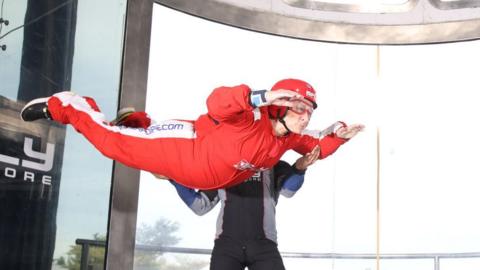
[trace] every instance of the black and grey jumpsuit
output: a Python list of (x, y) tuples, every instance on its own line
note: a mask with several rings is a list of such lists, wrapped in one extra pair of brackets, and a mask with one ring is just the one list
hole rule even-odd
[(176, 188), (179, 195), (192, 211), (199, 215), (203, 215), (212, 209), (217, 203), (221, 201), (221, 209), (217, 221), (216, 237), (211, 259), (210, 270), (228, 269), (232, 270), (243, 269), (247, 267), (251, 270), (276, 269), (285, 269), (277, 247), (277, 235), (275, 213), (275, 209), (280, 194), (286, 197), (292, 197), (303, 184), (305, 171), (300, 171), (283, 161), (279, 161), (273, 169), (259, 172), (244, 182), (231, 188), (215, 190), (197, 191), (180, 185), (172, 181), (171, 182)]

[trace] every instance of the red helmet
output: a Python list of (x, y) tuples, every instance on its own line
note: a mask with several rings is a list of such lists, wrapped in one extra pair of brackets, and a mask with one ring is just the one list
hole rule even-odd
[[(277, 82), (271, 89), (271, 91), (274, 91), (282, 89), (294, 91), (298, 93), (304, 97), (308, 101), (312, 102), (314, 109), (317, 108), (316, 97), (316, 92), (314, 88), (308, 83), (304, 81), (297, 79), (285, 79)], [(283, 107), (274, 105), (270, 105), (268, 108), (270, 117), (275, 118), (282, 118), (286, 115), (287, 107)]]

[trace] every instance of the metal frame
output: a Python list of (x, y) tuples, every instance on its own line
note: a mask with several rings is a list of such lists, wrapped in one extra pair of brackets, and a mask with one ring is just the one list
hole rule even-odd
[[(398, 253), (380, 254), (378, 259), (385, 260), (393, 260), (422, 259), (432, 259), (434, 270), (440, 270), (440, 259), (480, 258), (480, 252), (468, 252), (466, 253)], [(281, 252), (282, 258), (311, 259), (340, 259), (371, 260), (375, 260), (378, 256), (375, 254), (363, 253), (316, 253), (294, 252)], [(204, 255), (211, 255), (212, 249), (189, 248), (160, 246), (142, 245), (137, 245), (136, 248), (138, 250), (163, 253), (187, 254)], [(104, 247), (106, 242), (83, 239), (77, 239), (76, 244), (81, 245), (82, 249), (80, 270), (87, 270), (87, 264), (89, 256), (88, 251), (91, 247)]]
[(391, 5), (383, 4), (355, 5), (351, 4), (343, 4), (337, 3), (327, 2), (316, 0), (281, 0), (291, 6), (308, 9), (312, 9), (328, 11), (352, 12), (365, 13), (388, 13), (405, 12), (413, 9), (417, 4), (419, 0), (408, 0), (402, 4), (389, 4)]
[[(428, 23), (408, 24), (396, 24), (386, 25), (353, 23), (348, 21), (341, 21), (335, 22), (324, 20), (320, 17), (315, 19), (283, 14), (270, 10), (261, 10), (237, 6), (217, 0), (204, 0), (200, 1), (182, 0), (155, 0), (156, 3), (199, 17), (213, 21), (249, 30), (276, 35), (309, 40), (340, 43), (358, 44), (389, 45), (428, 44), (480, 39), (480, 19)], [(464, 0), (470, 3), (474, 0)]]
[[(300, 8), (327, 11), (353, 12), (358, 13), (389, 13), (406, 12), (412, 10), (419, 2), (419, 0), (408, 0), (402, 4), (379, 4), (359, 5), (335, 3), (318, 0), (281, 0), (291, 6)], [(427, 0), (431, 5), (442, 10), (448, 10), (470, 8), (476, 8), (480, 7), (480, 0), (459, 0), (453, 1), (431, 0)]]
[[(480, 20), (408, 26), (403, 25), (399, 26), (359, 25), (344, 23), (332, 23), (286, 16), (271, 12), (255, 10), (234, 6), (214, 0), (193, 1), (189, 0), (127, 0), (123, 60), (119, 99), (119, 107), (133, 106), (138, 110), (143, 110), (145, 106), (147, 86), (152, 14), (154, 2), (189, 14), (232, 26), (265, 33), (302, 39), (343, 43), (366, 44), (419, 44), (457, 41), (475, 39), (480, 38)], [(135, 249), (135, 240), (139, 187), (140, 172), (115, 162), (113, 171), (108, 231), (105, 270), (128, 270), (133, 269), (133, 260)], [(341, 258), (340, 254), (323, 254), (329, 258)], [(283, 253), (287, 257), (298, 257), (290, 254)], [(438, 0), (429, 0), (433, 2)]]
[[(140, 171), (125, 166), (115, 161), (114, 165), (110, 204), (105, 269), (110, 270), (133, 270), (133, 261), (135, 246), (135, 238), (138, 200)], [(127, 0), (127, 7), (125, 25), (123, 59), (119, 98), (119, 107), (132, 106), (139, 110), (144, 110), (146, 98), (151, 28), (151, 20), (153, 5), (153, 0)]]
[(439, 9), (445, 10), (454, 9), (475, 8), (476, 8), (480, 7), (480, 1), (478, 0), (463, 0), (451, 1), (433, 0), (429, 0), (430, 3), (434, 6)]

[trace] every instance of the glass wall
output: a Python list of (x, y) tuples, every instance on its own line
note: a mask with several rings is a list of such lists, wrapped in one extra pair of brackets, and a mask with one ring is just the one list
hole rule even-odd
[[(116, 115), (121, 68), (126, 0), (96, 1), (92, 0), (22, 1), (5, 0), (0, 2), (1, 17), (9, 21), (8, 25), (0, 25), (0, 45), (6, 45), (6, 49), (0, 52), (0, 90), (2, 115), (0, 125), (3, 134), (0, 153), (1, 157), (0, 203), (17, 207), (8, 217), (4, 215), (1, 220), (0, 269), (80, 269), (81, 246), (76, 244), (77, 239), (98, 240), (102, 242), (106, 239), (112, 168), (112, 161), (104, 157), (71, 127), (65, 128), (50, 122), (26, 123), (19, 121), (18, 114), (24, 103), (30, 99), (65, 90), (71, 90), (82, 95), (94, 97), (107, 118), (112, 118)], [(50, 145), (55, 157), (52, 168), (44, 171), (30, 168), (23, 168), (21, 161), (15, 166), (8, 157), (24, 160), (31, 159), (21, 149), (28, 141), (27, 136), (33, 139), (33, 151), (48, 154)], [(103, 269), (104, 248), (92, 248), (90, 254), (89, 269)], [(8, 237), (8, 229), (19, 224), (35, 228), (43, 224), (41, 229), (21, 229), (18, 238)], [(43, 248), (43, 254), (35, 255), (26, 254), (33, 242), (37, 250)], [(10, 248), (13, 242), (17, 243), (14, 249)], [(29, 238), (25, 236), (30, 233), (35, 236)]]
[[(389, 269), (433, 269), (435, 260), (426, 253), (454, 253), (478, 251), (480, 218), (476, 214), (480, 200), (477, 195), (479, 174), (474, 158), (480, 147), (474, 139), (480, 131), (475, 122), (480, 110), (475, 101), (476, 77), (475, 65), (479, 62), (478, 41), (437, 45), (384, 47), (320, 43), (255, 33), (207, 21), (155, 5), (153, 17), (147, 102), (147, 112), (155, 119), (194, 119), (206, 110), (205, 100), (214, 87), (244, 83), (255, 89), (268, 89), (278, 80), (291, 77), (304, 79), (316, 87), (319, 106), (309, 125), (309, 129), (321, 129), (338, 120), (366, 124), (366, 129), (329, 158), (319, 161), (307, 171), (305, 183), (293, 198), (280, 197), (276, 212), (279, 248), (281, 252), (293, 252), (309, 258), (284, 258), (286, 269), (337, 269), (375, 269), (375, 257), (378, 241), (381, 254), (404, 254), (405, 259), (384, 259), (379, 262)], [(136, 269), (153, 269), (161, 264), (166, 269), (208, 269), (209, 254), (187, 260), (179, 254), (161, 252), (187, 249), (194, 254), (213, 247), (218, 207), (204, 216), (197, 216), (182, 202), (169, 182), (156, 179), (148, 173), (142, 173), (140, 188), (137, 230)], [(480, 267), (480, 258), (440, 259), (440, 269), (473, 269)], [(364, 259), (331, 258), (324, 254), (366, 254)], [(169, 237), (153, 241), (140, 236), (146, 232)], [(289, 152), (282, 158), (292, 164), (299, 155)], [(156, 252), (148, 251), (146, 260), (143, 245), (153, 246)], [(377, 195), (380, 201), (377, 213)], [(377, 178), (380, 184), (377, 194)]]

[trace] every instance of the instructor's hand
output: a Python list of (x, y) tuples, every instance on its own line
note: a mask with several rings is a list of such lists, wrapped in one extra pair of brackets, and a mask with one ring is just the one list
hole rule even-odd
[(320, 147), (317, 145), (311, 152), (298, 159), (297, 160), (295, 163), (296, 170), (297, 169), (302, 171), (308, 169), (306, 168), (313, 164), (317, 161), (320, 153)]
[(359, 133), (357, 132), (360, 132), (364, 130), (365, 126), (361, 124), (353, 124), (353, 125), (342, 127), (341, 127), (336, 131), (336, 135), (341, 138), (345, 139), (349, 139), (353, 137)]
[(152, 173), (155, 177), (156, 178), (162, 180), (168, 180), (169, 178), (163, 175)]

